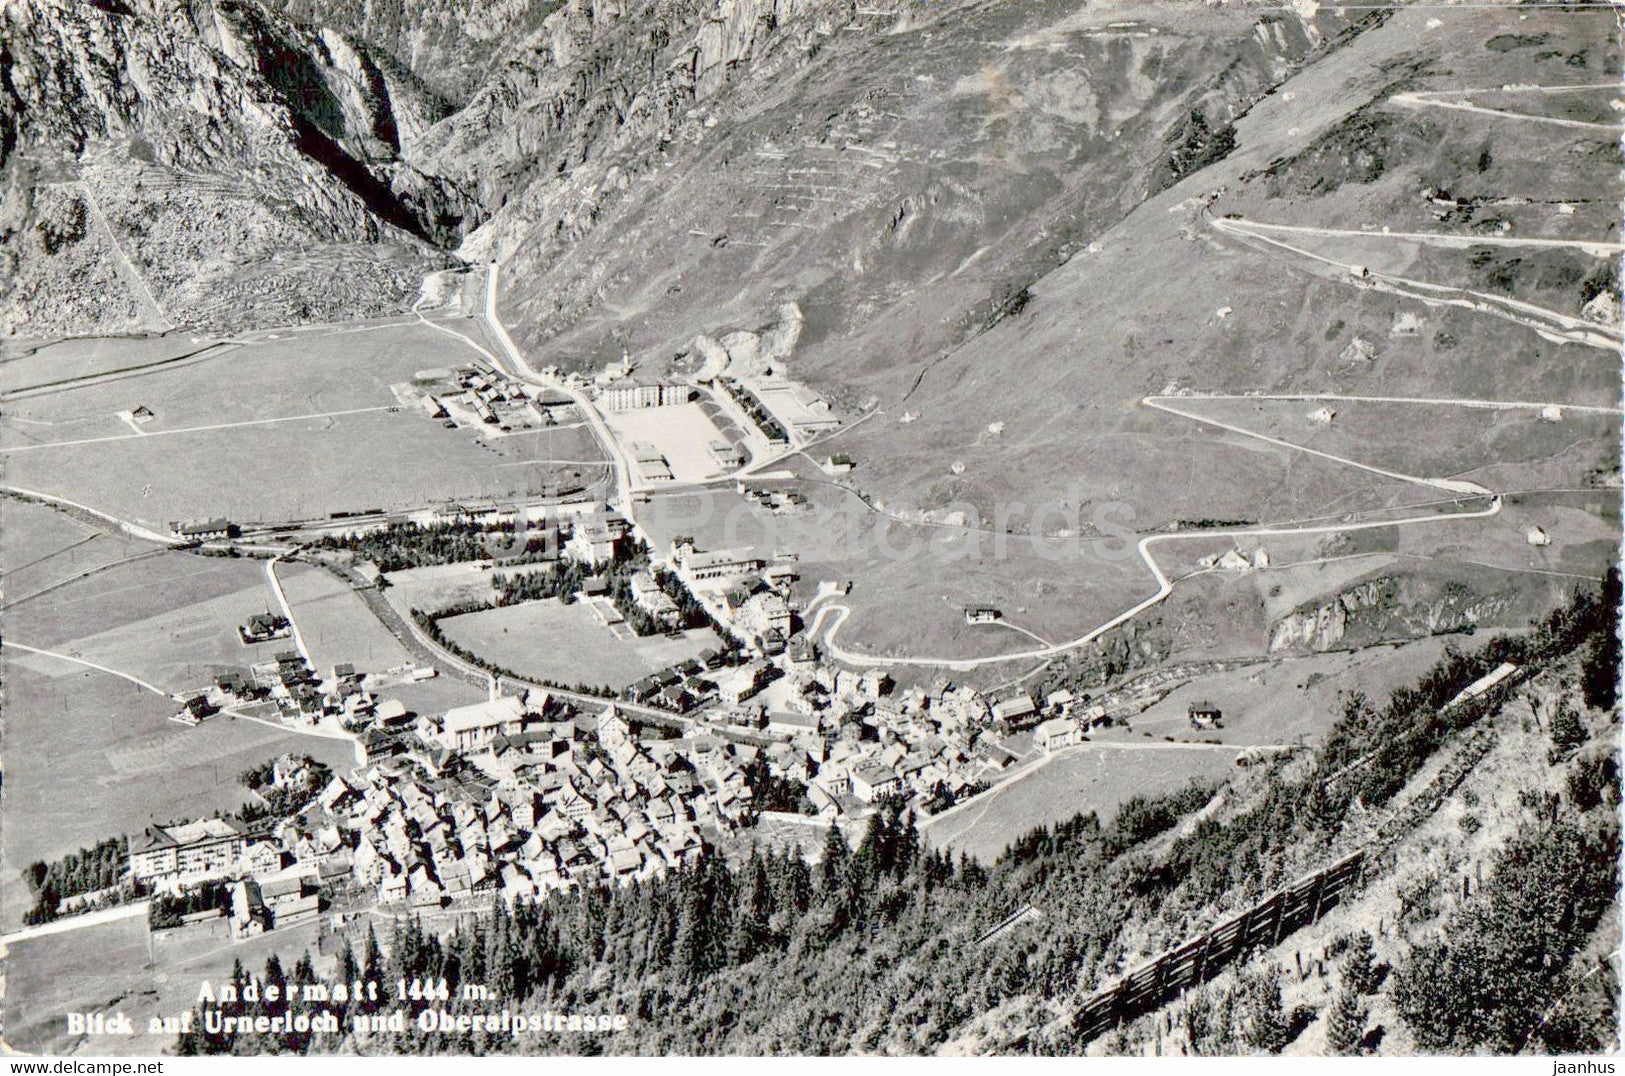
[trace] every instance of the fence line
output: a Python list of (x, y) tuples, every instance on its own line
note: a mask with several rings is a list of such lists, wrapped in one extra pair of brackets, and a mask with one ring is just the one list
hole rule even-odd
[(1122, 976), (1115, 984), (1090, 996), (1074, 1013), (1050, 1024), (1046, 1031), (1057, 1030), (1069, 1023), (1081, 1041), (1089, 1041), (1115, 1026), (1162, 1007), (1185, 990), (1213, 978), (1230, 963), (1256, 949), (1269, 948), (1294, 931), (1314, 922), (1358, 885), (1367, 851), (1363, 848), (1273, 894), (1199, 936), (1161, 954)]

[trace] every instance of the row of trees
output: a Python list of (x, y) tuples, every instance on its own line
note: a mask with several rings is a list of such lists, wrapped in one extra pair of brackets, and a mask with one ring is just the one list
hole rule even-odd
[(35, 861), (26, 868), (23, 877), (33, 896), (33, 904), (25, 914), (25, 922), (31, 925), (43, 923), (57, 918), (61, 902), (70, 897), (97, 892), (119, 885), (123, 881), (127, 862), (128, 842), (124, 836), (103, 840), (90, 847), (80, 849), (51, 862)]
[[(509, 522), (454, 521), (423, 525), (412, 522), (392, 523), (377, 529), (341, 535), (327, 535), (308, 543), (310, 549), (333, 551), (346, 550), (374, 563), (383, 572), (485, 559), (491, 557), (497, 547), (517, 542), (515, 523)], [(512, 561), (518, 563), (537, 562), (556, 554), (550, 547), (551, 540), (537, 533), (525, 538), (522, 550), (504, 550)]]
[(178, 893), (163, 893), (155, 895), (151, 900), (148, 911), (149, 926), (153, 931), (181, 925), (186, 916), (219, 910), (227, 910), (230, 906), (230, 886), (224, 880), (204, 883)]

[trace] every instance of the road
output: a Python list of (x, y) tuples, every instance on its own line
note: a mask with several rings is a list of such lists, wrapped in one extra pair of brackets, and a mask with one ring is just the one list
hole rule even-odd
[[(1142, 405), (1291, 450), (1307, 453), (1395, 480), (1451, 494), (1453, 498), (1490, 499), (1487, 508), (1446, 514), (1433, 513), (1361, 523), (1337, 523), (1314, 526), (1275, 526), (1234, 529), (1215, 528), (1142, 537), (1137, 544), (1138, 553), (1158, 586), (1152, 595), (1075, 639), (1034, 649), (973, 658), (880, 657), (852, 652), (836, 643), (837, 634), (850, 615), (850, 607), (839, 604), (822, 605), (823, 593), (806, 605), (809, 612), (819, 605), (808, 628), (808, 638), (816, 638), (822, 629), (825, 649), (833, 656), (850, 665), (873, 667), (908, 666), (965, 670), (1016, 661), (1052, 658), (1083, 646), (1165, 600), (1175, 588), (1152, 554), (1152, 547), (1165, 542), (1222, 537), (1271, 537), (1354, 532), (1363, 530), (1411, 525), (1436, 524), (1494, 516), (1502, 510), (1502, 496), (1477, 484), (1449, 478), (1407, 475), (1298, 445), (1180, 409), (1168, 401), (1186, 397), (1147, 396), (1140, 401)], [(1491, 401), (1472, 401), (1481, 407)], [(1535, 407), (1564, 405), (1526, 404)]]
[(494, 262), (488, 268), (484, 317), (493, 336), (509, 360), (504, 363), (491, 356), (494, 365), (519, 380), (564, 394), (572, 400), (591, 427), (615, 474), (615, 490), (609, 500), (610, 505), (632, 521), (630, 467), (615, 437), (590, 399), (584, 394), (555, 379), (547, 378), (532, 369), (501, 322), (497, 309), (499, 265)]
[(1257, 234), (1263, 232), (1337, 238), (1404, 240), (1457, 249), (1487, 246), (1546, 249), (1576, 249), (1601, 258), (1625, 251), (1625, 243), (1597, 240), (1576, 240), (1533, 237), (1487, 236), (1437, 232), (1370, 231), (1272, 223), (1241, 219), (1214, 217), (1209, 221), (1217, 230)]
[[(1453, 306), (1502, 318), (1531, 329), (1552, 340), (1573, 342), (1617, 352), (1622, 340), (1619, 328), (1589, 321), (1512, 298), (1375, 271), (1358, 263), (1349, 262), (1304, 249), (1265, 233), (1269, 230), (1285, 230), (1308, 234), (1373, 237), (1384, 233), (1339, 231), (1275, 225), (1208, 216), (1208, 223), (1217, 231), (1263, 251), (1266, 247), (1282, 250), (1307, 261), (1332, 268), (1340, 279), (1360, 272), (1359, 285), (1434, 305)], [(1433, 233), (1387, 233), (1391, 237)], [(1542, 243), (1538, 240), (1506, 240), (1502, 242)], [(1597, 244), (1574, 243), (1587, 249)], [(1547, 240), (1555, 244), (1569, 241)]]
[(0, 492), (38, 501), (57, 508), (87, 524), (100, 528), (109, 526), (132, 537), (170, 547), (175, 547), (184, 544), (175, 539), (77, 502), (52, 495), (15, 486), (0, 486)]
[(315, 667), (301, 633), (290, 602), (288, 600), (275, 571), (275, 565), (283, 558), (283, 554), (278, 554), (265, 562), (265, 574), (272, 593), (289, 624), (296, 649), (307, 665), (314, 669)]
[(1505, 401), (1468, 398), (1448, 398), (1352, 395), (1325, 393), (1286, 394), (1280, 393), (1248, 393), (1236, 394), (1202, 393), (1177, 398), (1191, 400), (1246, 400), (1300, 402), (1340, 402), (1445, 406), (1503, 411), (1514, 410), (1543, 410), (1553, 406), (1565, 413), (1620, 415), (1625, 413), (1621, 408), (1592, 405), (1560, 404), (1534, 401)]
[(1538, 92), (1551, 94), (1569, 92), (1602, 90), (1619, 91), (1619, 83), (1597, 83), (1551, 86), (1487, 87), (1437, 91), (1411, 91), (1394, 94), (1388, 99), (1395, 104), (1407, 107), (1433, 107), (1585, 130), (1607, 132), (1617, 139), (1621, 133), (1621, 125), (1583, 121), (1496, 109), (1447, 98), (1478, 93)]
[(162, 697), (179, 701), (180, 697), (131, 674), (60, 652), (37, 648), (18, 643), (10, 639), (0, 640), (0, 647), (12, 649), (53, 658), (82, 666), (126, 680), (152, 693)]

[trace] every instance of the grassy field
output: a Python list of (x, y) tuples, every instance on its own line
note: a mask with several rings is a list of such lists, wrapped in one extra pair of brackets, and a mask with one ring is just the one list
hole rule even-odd
[[(1413, 682), (1439, 659), (1448, 641), (1439, 637), (1395, 646), (1274, 661), (1199, 678), (1177, 686), (1125, 726), (1094, 731), (1089, 743), (1066, 751), (926, 828), (933, 844), (967, 852), (985, 860), (997, 855), (1012, 839), (1038, 825), (1049, 824), (1089, 809), (1099, 813), (1103, 822), (1131, 795), (1172, 791), (1195, 779), (1222, 779), (1235, 771), (1233, 761), (1244, 748), (1263, 745), (1314, 745), (1341, 713), (1343, 696), (1358, 691), (1381, 703), (1396, 688)], [(1208, 701), (1223, 710), (1223, 728), (1196, 730), (1189, 725), (1187, 707), (1194, 701)], [(1186, 746), (1215, 740), (1225, 748)]]
[(493, 573), (487, 562), (465, 562), (408, 569), (386, 574), (387, 588), (384, 595), (406, 616), (411, 609), (438, 610), (463, 601), (492, 599), (493, 593), (490, 581)]
[(1086, 744), (1054, 756), (1015, 781), (976, 798), (922, 829), (932, 846), (966, 854), (990, 863), (1014, 838), (1035, 828), (1093, 811), (1105, 824), (1124, 801), (1135, 795), (1154, 795), (1177, 790), (1194, 779), (1222, 780), (1235, 771), (1234, 760), (1239, 750), (1159, 746), (1095, 746)]
[(616, 689), (716, 645), (715, 634), (706, 628), (687, 632), (679, 640), (660, 635), (621, 641), (612, 636), (591, 610), (581, 603), (564, 604), (548, 598), (446, 619), (439, 623), (447, 638), (496, 664), (520, 674), (567, 684), (608, 685)]
[(94, 528), (53, 509), (10, 497), (0, 498), (0, 570), (4, 570), (4, 587), (8, 606), (28, 603), (70, 579), (100, 572), (129, 559), (152, 553), (153, 545)]
[[(326, 406), (298, 413), (331, 416), (166, 436), (127, 435), (121, 439), (13, 452), (6, 462), (11, 481), (24, 488), (59, 496), (159, 529), (169, 520), (221, 515), (243, 524), (320, 518), (338, 510), (400, 510), (462, 499), (480, 500), (541, 495), (552, 481), (572, 484), (599, 470), (595, 465), (551, 465), (546, 435), (496, 438), (489, 445), (472, 430), (445, 428), (419, 412), (378, 410), (333, 416), (334, 408)], [(585, 459), (584, 433), (569, 429), (568, 459)], [(231, 473), (231, 482), (218, 481), (223, 467)]]
[(377, 619), (347, 583), (324, 570), (313, 566), (280, 564), (275, 568), (293, 612), (293, 618), (318, 673), (325, 676), (335, 663), (350, 662), (361, 672), (378, 672), (415, 662), (411, 654)]
[[(287, 969), (307, 950), (315, 957), (320, 925), (314, 921), (238, 942), (230, 939), (223, 919), (150, 934), (143, 917), (28, 940), (14, 946), (7, 962), (8, 983), (6, 1017), (8, 1043), (19, 1049), (52, 1054), (154, 1056), (174, 1046), (173, 1034), (149, 1035), (148, 1022), (155, 1016), (173, 1016), (195, 1005), (201, 982), (228, 980), (235, 960), (257, 975), (273, 952)], [(124, 1012), (137, 1027), (133, 1037), (67, 1037), (64, 1012)], [(317, 966), (324, 974), (331, 970), (319, 956)]]
[[(19, 600), (7, 610), (8, 638), (34, 646), (47, 647), (102, 635), (129, 624), (170, 616), (200, 603), (210, 603), (206, 616), (212, 630), (222, 635), (234, 629), (236, 612), (263, 612), (271, 594), (264, 587), (263, 562), (247, 559), (213, 558), (147, 547), (140, 559), (124, 560), (112, 567), (71, 581), (40, 598)], [(163, 649), (167, 641), (150, 637), (145, 644), (157, 650)], [(211, 653), (224, 644), (219, 640), (210, 640)]]
[(286, 639), (250, 645), (243, 644), (235, 629), (251, 616), (277, 609), (263, 576), (245, 588), (128, 622), (72, 641), (73, 653), (97, 663), (132, 673), (174, 693), (205, 687), (216, 674), (227, 669), (243, 670), (292, 647)]
[[(390, 385), (410, 380), (418, 369), (468, 364), (478, 355), (455, 339), (420, 326), (399, 324), (302, 333), (215, 353), (212, 358), (23, 397), (8, 404), (8, 423), (1, 443), (10, 481), (156, 527), (172, 519), (220, 515), (245, 523), (324, 517), (333, 511), (419, 507), (449, 501), (541, 495), (550, 484), (590, 481), (603, 470), (590, 432), (578, 426), (486, 440), (476, 430), (449, 430), (412, 407), (400, 409)], [(141, 405), (156, 415), (133, 429), (119, 415)], [(218, 480), (224, 467), (232, 481)]]
[(46, 507), (9, 497), (0, 498), (0, 563), (6, 571), (7, 590), (19, 593), (16, 583), (17, 573), (39, 566), (39, 574), (49, 579), (56, 568), (43, 564), (46, 560), (62, 555), (102, 532)]
[[(1448, 640), (1436, 637), (1394, 647), (1376, 647), (1353, 653), (1332, 653), (1277, 661), (1200, 678), (1177, 687), (1132, 720), (1127, 728), (1113, 728), (1090, 734), (1094, 741), (1131, 743), (1168, 737), (1187, 742), (1214, 740), (1237, 746), (1314, 744), (1341, 712), (1340, 697), (1346, 692), (1362, 692), (1379, 703), (1395, 689), (1418, 679), (1442, 655)], [(1187, 708), (1191, 702), (1210, 702), (1223, 710), (1223, 728), (1195, 730), (1189, 724)]]
[(87, 1036), (71, 1037), (66, 1033), (66, 1012), (111, 1012), (123, 1005), (128, 1015), (131, 995), (150, 988), (154, 972), (148, 960), (149, 951), (147, 921), (143, 916), (27, 940), (11, 945), (6, 963), (7, 979), (5, 1014), (7, 1043), (21, 1051), (56, 1054), (94, 1050), (98, 1045), (122, 1047), (118, 1052), (135, 1052), (138, 1048), (132, 1040), (116, 1037), (110, 1045)]
[[(391, 405), (397, 402), (389, 386), (410, 379), (418, 369), (468, 364), (481, 357), (455, 338), (418, 324), (388, 324), (292, 332), (222, 352), (204, 362), (178, 370), (162, 368), (137, 376), (101, 380), (64, 391), (13, 401), (12, 417), (51, 423), (41, 430), (14, 434), (7, 446), (132, 433), (117, 415), (143, 404), (156, 414), (142, 429), (152, 433), (196, 426), (255, 420), (274, 416)], [(110, 359), (128, 349), (140, 360), (150, 351), (150, 342), (107, 341), (100, 348)]]

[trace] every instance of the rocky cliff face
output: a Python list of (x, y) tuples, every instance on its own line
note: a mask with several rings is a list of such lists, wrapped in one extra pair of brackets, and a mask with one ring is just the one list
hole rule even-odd
[(502, 63), (509, 45), (537, 29), (544, 18), (559, 6), (559, 0), (266, 0), (267, 6), (297, 24), (331, 27), (353, 40), (366, 42), (377, 56), (385, 56), (448, 103), (459, 108)]
[[(444, 182), (413, 170), (406, 159), (414, 139), (447, 110), (400, 67), (336, 31), (297, 27), (252, 2), (23, 0), (0, 13), (3, 32), (0, 156), (7, 188), (0, 230), (7, 238), (9, 289), (0, 317), (9, 331), (42, 332), (120, 328), (125, 302), (78, 304), (88, 258), (72, 235), (111, 251), (143, 280), (121, 280), (122, 296), (142, 311), (133, 325), (274, 323), (373, 310), (414, 291), (421, 272), (447, 262), (432, 246), (454, 240), (473, 204)], [(80, 203), (88, 205), (89, 227), (68, 229)]]
[(1518, 603), (1510, 594), (1482, 593), (1455, 583), (1401, 576), (1372, 578), (1344, 590), (1329, 600), (1307, 605), (1278, 620), (1271, 628), (1269, 653), (1304, 653), (1356, 648), (1380, 642), (1402, 640), (1505, 623)]
[[(406, 278), (454, 247), (468, 260), (508, 259), (508, 302), (525, 341), (566, 340), (562, 359), (628, 343), (655, 347), (760, 320), (785, 300), (807, 307), (811, 334), (847, 331), (910, 296), (953, 310), (948, 337), (996, 311), (998, 289), (1036, 277), (1157, 183), (1164, 142), (1199, 160), (1237, 112), (1349, 20), (1325, 13), (1225, 20), (1222, 34), (1190, 30), (1204, 9), (1180, 4), (1181, 26), (1054, 1), (990, 6), (820, 0), (22, 0), (5, 8), (0, 147), (11, 188), (0, 228), (20, 238), (47, 226), (39, 184), (78, 183), (138, 272), (151, 271), (153, 303), (129, 297), (150, 321), (205, 325), (292, 320), (400, 305)], [(47, 332), (61, 319), (48, 298), (74, 267), (35, 248), (3, 318)], [(253, 239), (263, 229), (304, 268), (283, 279), (268, 268), (273, 246)], [(251, 226), (196, 229), (195, 220), (259, 218)], [(726, 310), (733, 326), (693, 316)], [(926, 281), (945, 282), (937, 295), (916, 295)], [(237, 252), (222, 271), (217, 251)]]

